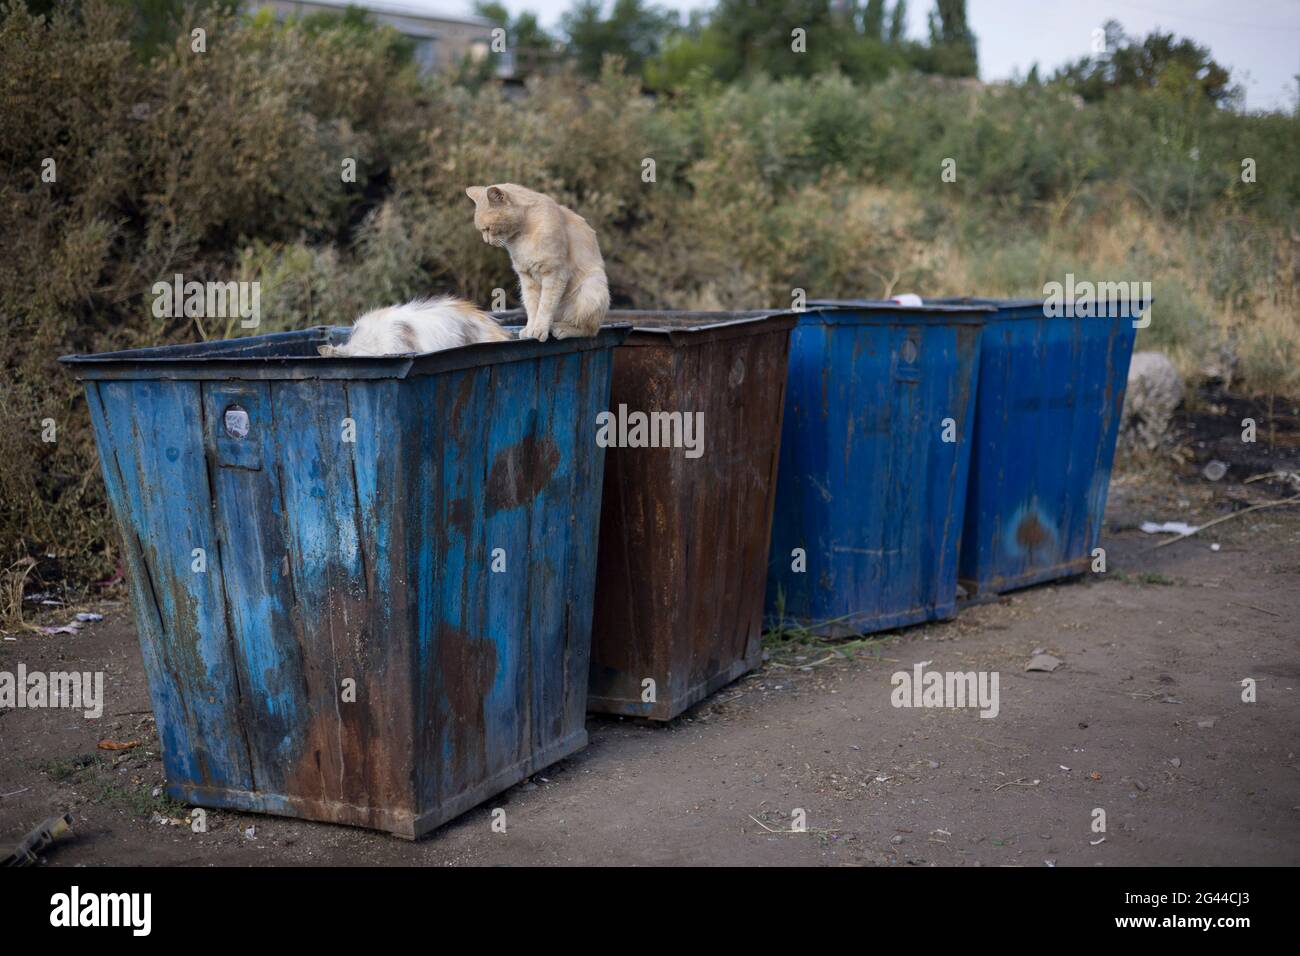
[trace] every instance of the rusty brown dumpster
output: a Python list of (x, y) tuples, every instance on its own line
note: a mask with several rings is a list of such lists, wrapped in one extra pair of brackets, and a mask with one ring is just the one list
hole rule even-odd
[(609, 411), (598, 422), (597, 443), (607, 447), (599, 546), (588, 708), (593, 711), (668, 720), (758, 665), (761, 658), (762, 605), (775, 490), (790, 333), (796, 316), (777, 312), (618, 312), (610, 312), (607, 323), (633, 323), (633, 332), (615, 352)]

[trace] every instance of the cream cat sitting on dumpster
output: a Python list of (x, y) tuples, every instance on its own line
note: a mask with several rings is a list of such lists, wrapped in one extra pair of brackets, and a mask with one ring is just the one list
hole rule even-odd
[[(466, 192), (475, 204), (474, 222), (485, 243), (506, 248), (518, 277), (527, 320), (519, 338), (546, 339), (596, 335), (609, 306), (608, 284), (595, 232), (582, 217), (545, 195), (514, 184), (506, 183), (483, 187), (469, 187)], [(477, 343), (509, 340), (509, 335), (485, 312), (463, 299), (447, 296), (373, 310), (357, 319), (346, 345), (320, 345), (319, 354), (331, 357), (383, 356), (430, 352)]]

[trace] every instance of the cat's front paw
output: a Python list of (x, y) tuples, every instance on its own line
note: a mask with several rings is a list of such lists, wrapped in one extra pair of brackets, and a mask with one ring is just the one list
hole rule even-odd
[(546, 341), (549, 336), (550, 330), (548, 326), (538, 322), (528, 322), (520, 333), (520, 337), (534, 339), (540, 342)]

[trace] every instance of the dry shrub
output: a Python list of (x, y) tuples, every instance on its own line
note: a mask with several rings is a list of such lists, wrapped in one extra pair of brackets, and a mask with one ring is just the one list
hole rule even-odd
[[(193, 13), (207, 31), (207, 53), (191, 53), (187, 38), (149, 64), (135, 57), (128, 42), (130, 23), (124, 7), (101, 0), (61, 6), (48, 20), (30, 15), (22, 3), (0, 6), (0, 253), (0, 313), (4, 369), (0, 389), (6, 424), (0, 439), (0, 567), (33, 555), (41, 563), (25, 577), (29, 585), (65, 576), (81, 580), (113, 570), (113, 536), (81, 392), (55, 362), (60, 354), (193, 339), (202, 332), (185, 319), (155, 320), (146, 302), (151, 286), (177, 272), (199, 280), (228, 278), (239, 263), (243, 236), (270, 243), (334, 239), (364, 202), (363, 188), (342, 183), (340, 159), (353, 154), (385, 175), (393, 159), (382, 154), (385, 144), (410, 139), (402, 121), (376, 121), (381, 116), (411, 117), (415, 79), (393, 70), (382, 36), (348, 47), (326, 33), (314, 36), (264, 20), (238, 23), (220, 13)], [(57, 441), (42, 441), (45, 422), (54, 421)], [(41, 178), (52, 167), (54, 182)]]
[[(1026, 87), (953, 89), (899, 75), (866, 90), (839, 76), (693, 90), (676, 99), (651, 99), (612, 61), (594, 84), (564, 73), (536, 81), (521, 95), (419, 79), (400, 60), (395, 34), (195, 11), (190, 20), (207, 30), (207, 53), (190, 52), (188, 33), (150, 62), (133, 56), (123, 7), (104, 0), (62, 5), (48, 23), (13, 2), (0, 9), (0, 326), (5, 366), (0, 395), (8, 426), (0, 434), (0, 564), (31, 585), (61, 574), (82, 580), (112, 570), (114, 545), (83, 402), (54, 359), (62, 353), (244, 334), (237, 324), (153, 318), (147, 300), (152, 283), (181, 271), (187, 279), (260, 281), (263, 331), (349, 322), (365, 308), (450, 290), (488, 305), (501, 288), (517, 303), (509, 257), (480, 241), (464, 189), (469, 185), (512, 180), (549, 193), (584, 215), (600, 235), (615, 305), (649, 308), (745, 308), (789, 305), (793, 290), (838, 297), (932, 294), (1037, 295), (1050, 277), (1151, 280), (1157, 297), (1155, 320), (1139, 345), (1168, 350), (1191, 380), (1216, 362), (1245, 390), (1300, 396), (1298, 172), (1284, 161), (1300, 144), (1295, 118), (1170, 112), (1174, 107), (1141, 97), (1077, 109), (1055, 91)], [(1248, 188), (1234, 172), (1244, 149), (1261, 160), (1261, 180)], [(939, 181), (940, 162), (960, 155), (957, 183)], [(58, 425), (58, 442), (40, 441), (46, 418)], [(45, 158), (56, 161), (57, 182), (40, 180)], [(347, 159), (356, 161), (356, 183), (340, 176)]]

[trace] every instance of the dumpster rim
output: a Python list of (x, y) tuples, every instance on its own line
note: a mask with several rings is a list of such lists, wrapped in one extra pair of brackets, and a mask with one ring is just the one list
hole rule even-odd
[[(614, 320), (601, 328), (614, 328), (626, 324), (632, 326), (628, 336), (620, 345), (631, 347), (656, 346), (687, 347), (739, 336), (767, 334), (790, 330), (797, 325), (799, 312), (787, 309), (718, 311), (665, 309), (661, 310), (610, 310), (605, 318)], [(686, 319), (697, 317), (721, 320), (677, 327), (636, 324), (636, 317), (663, 316)], [(522, 308), (491, 313), (493, 318), (508, 328), (516, 328), (524, 314)]]
[(943, 302), (936, 300), (924, 300), (922, 305), (907, 305), (887, 300), (847, 298), (843, 299), (809, 299), (806, 310), (800, 313), (850, 311), (887, 313), (894, 312), (923, 316), (928, 313), (978, 316), (996, 311), (995, 307), (983, 302)]
[(882, 325), (983, 326), (996, 313), (992, 307), (980, 306), (919, 307), (899, 305), (895, 303), (879, 303), (862, 300), (861, 304), (853, 304), (853, 300), (841, 300), (830, 305), (825, 302), (811, 303), (808, 309), (798, 314), (798, 324), (803, 325), (815, 322), (824, 325)]
[[(609, 313), (619, 319), (626, 318), (632, 320), (633, 329), (623, 344), (629, 346), (663, 346), (665, 342), (672, 347), (683, 347), (699, 345), (728, 338), (777, 333), (793, 329), (798, 321), (798, 313), (790, 310), (699, 311), (659, 310), (622, 310)], [(667, 327), (660, 325), (639, 325), (634, 319), (639, 316), (668, 316), (681, 319), (726, 317), (718, 321), (706, 321), (700, 324)]]
[[(1074, 316), (1072, 307), (1075, 300), (1061, 303), (1067, 311), (1062, 316), (1049, 316), (1042, 314), (1048, 299), (1004, 299), (974, 296), (952, 296), (927, 300), (936, 304), (960, 305), (965, 304), (989, 306), (993, 313), (992, 319), (1029, 319), (1036, 318), (1046, 320), (1058, 318), (1129, 319), (1137, 318), (1154, 303), (1155, 296), (1121, 300), (1116, 311), (1101, 315), (1085, 316)], [(1016, 314), (1031, 310), (1039, 314)]]
[[(351, 328), (346, 326), (319, 326), (262, 335), (98, 353), (63, 355), (57, 360), (80, 380), (273, 380), (277, 381), (413, 379), (448, 372), (618, 347), (632, 330), (627, 324), (612, 324), (601, 328), (595, 336), (550, 340), (544, 343), (529, 339), (477, 343), (433, 352), (386, 356), (351, 357), (310, 355), (285, 356), (213, 355), (194, 354), (195, 347), (219, 342), (296, 337)], [(186, 354), (165, 354), (190, 349)]]

